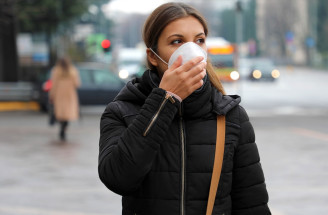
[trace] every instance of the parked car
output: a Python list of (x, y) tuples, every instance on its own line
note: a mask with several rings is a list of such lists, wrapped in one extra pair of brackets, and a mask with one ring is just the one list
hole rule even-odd
[[(79, 71), (81, 81), (81, 85), (78, 91), (80, 105), (84, 106), (87, 105), (105, 105), (112, 101), (116, 96), (125, 84), (117, 75), (110, 71), (108, 64), (92, 63), (80, 63), (75, 65)], [(48, 92), (51, 88), (50, 71), (48, 71), (47, 76), (47, 80), (43, 84), (40, 90), (39, 97), (39, 103), (42, 110), (46, 111), (48, 104)]]
[(280, 72), (279, 71), (276, 67), (271, 59), (265, 58), (241, 58), (243, 59), (239, 59), (239, 70), (240, 78), (243, 79), (247, 79), (255, 81), (273, 81), (277, 80), (280, 76)]
[(123, 48), (119, 50), (116, 60), (115, 58), (117, 64), (119, 77), (125, 81), (127, 81), (134, 77), (138, 76), (138, 73), (140, 73), (142, 68), (141, 67), (144, 62), (146, 57), (145, 52), (146, 54), (145, 50), (136, 48)]

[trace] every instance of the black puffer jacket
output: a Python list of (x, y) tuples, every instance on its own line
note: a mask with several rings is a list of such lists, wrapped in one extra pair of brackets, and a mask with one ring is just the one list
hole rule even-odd
[(236, 96), (224, 96), (214, 88), (206, 78), (205, 84), (181, 103), (178, 100), (166, 97), (166, 92), (158, 87), (159, 79), (156, 73), (147, 70), (141, 79), (135, 79), (127, 84), (114, 101), (109, 104), (101, 118), (101, 128), (99, 162), (98, 170), (101, 181), (112, 191), (123, 196), (123, 215), (133, 214), (144, 215), (205, 215), (213, 166), (216, 138), (216, 115), (226, 115), (226, 139), (223, 166), (214, 208), (213, 215), (264, 215), (271, 214), (267, 205), (268, 196), (252, 126), (244, 109), (239, 106), (240, 98)]

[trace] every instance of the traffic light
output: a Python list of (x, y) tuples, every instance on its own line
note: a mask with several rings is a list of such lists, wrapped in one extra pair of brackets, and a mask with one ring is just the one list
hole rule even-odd
[(110, 40), (106, 39), (105, 39), (101, 42), (101, 46), (102, 46), (104, 52), (109, 52), (110, 50), (111, 43)]

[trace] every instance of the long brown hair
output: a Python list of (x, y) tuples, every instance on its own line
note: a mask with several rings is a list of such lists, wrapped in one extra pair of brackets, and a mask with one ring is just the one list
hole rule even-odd
[(71, 68), (72, 64), (69, 58), (67, 57), (61, 57), (63, 58), (59, 58), (56, 63), (56, 68), (57, 66), (59, 70), (60, 68), (61, 73), (60, 73), (62, 77), (66, 77), (70, 75)]
[[(145, 44), (147, 48), (152, 48), (157, 53), (157, 47), (158, 39), (166, 26), (173, 21), (182, 18), (189, 16), (195, 17), (202, 25), (204, 29), (204, 32), (207, 37), (208, 33), (208, 28), (207, 23), (204, 17), (195, 9), (187, 4), (171, 2), (172, 3), (167, 3), (162, 5), (155, 9), (147, 19), (144, 25), (143, 32), (143, 39)], [(208, 59), (207, 62), (207, 73), (213, 86), (219, 90), (222, 94), (226, 94), (225, 93), (224, 89), (218, 77), (215, 73), (212, 65)], [(147, 58), (147, 64), (150, 69), (156, 69)]]

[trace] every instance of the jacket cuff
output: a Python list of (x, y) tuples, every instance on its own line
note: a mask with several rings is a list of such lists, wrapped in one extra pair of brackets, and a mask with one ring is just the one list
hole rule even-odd
[(173, 97), (175, 97), (181, 104), (182, 100), (181, 97), (180, 97), (177, 95), (169, 91), (165, 91), (172, 96)]

